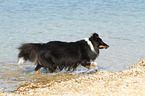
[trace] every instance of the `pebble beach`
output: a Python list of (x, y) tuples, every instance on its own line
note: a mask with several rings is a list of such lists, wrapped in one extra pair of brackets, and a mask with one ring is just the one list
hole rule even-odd
[[(144, 96), (145, 94), (145, 59), (141, 59), (136, 65), (131, 66), (126, 70), (118, 72), (116, 72), (100, 71), (95, 73), (82, 75), (73, 77), (72, 79), (70, 78), (65, 80), (61, 80), (51, 83), (53, 82), (48, 82), (50, 83), (44, 85), (50, 85), (48, 86), (42, 86), (41, 88), (41, 84), (39, 84), (40, 86), (35, 88), (31, 88), (37, 83), (31, 83), (31, 82), (25, 86), (22, 86), (15, 91), (11, 93), (2, 92), (1, 91), (0, 96), (63, 96), (87, 96), (111, 96), (109, 95), (115, 96), (119, 96), (117, 95), (124, 96)], [(19, 91), (23, 89), (28, 89), (24, 91)]]

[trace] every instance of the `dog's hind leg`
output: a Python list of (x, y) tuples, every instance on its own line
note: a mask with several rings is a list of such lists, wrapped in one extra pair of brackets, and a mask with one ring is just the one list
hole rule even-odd
[(35, 72), (36, 70), (38, 74), (42, 66), (39, 64), (38, 63), (35, 69)]
[(55, 72), (58, 68), (58, 66), (53, 63), (49, 64), (49, 68), (48, 66), (49, 71), (47, 72), (51, 73)]

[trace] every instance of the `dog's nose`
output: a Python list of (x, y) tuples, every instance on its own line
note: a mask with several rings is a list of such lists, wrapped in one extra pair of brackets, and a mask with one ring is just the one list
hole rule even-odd
[(107, 45), (106, 49), (110, 46), (108, 45)]
[(106, 49), (110, 46), (108, 45), (104, 47), (106, 48), (104, 49)]

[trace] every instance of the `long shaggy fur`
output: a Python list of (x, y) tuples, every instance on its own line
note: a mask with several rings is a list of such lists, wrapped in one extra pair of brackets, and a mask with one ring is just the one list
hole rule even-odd
[[(88, 68), (91, 64), (91, 62), (95, 60), (99, 54), (99, 49), (106, 48), (110, 47), (109, 46), (103, 42), (101, 38), (99, 37), (97, 33), (94, 33), (91, 37), (86, 40), (82, 40), (74, 42), (67, 42), (55, 41), (51, 41), (47, 43), (29, 43), (23, 44), (18, 48), (20, 51), (19, 55), (18, 53), (18, 58), (22, 58), (26, 61), (28, 60), (36, 63), (37, 65), (38, 66), (34, 69), (37, 71), (39, 71), (41, 67), (48, 68), (50, 73), (56, 71), (56, 69), (62, 70), (63, 68), (67, 68), (68, 72), (70, 70), (75, 70), (79, 64)], [(94, 51), (93, 49), (94, 47)]]

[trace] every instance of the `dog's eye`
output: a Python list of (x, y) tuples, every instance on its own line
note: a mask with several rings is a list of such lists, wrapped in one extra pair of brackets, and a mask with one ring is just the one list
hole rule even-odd
[(102, 40), (100, 43), (101, 44), (103, 44)]

